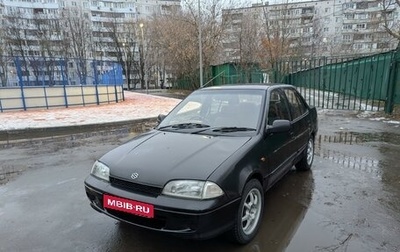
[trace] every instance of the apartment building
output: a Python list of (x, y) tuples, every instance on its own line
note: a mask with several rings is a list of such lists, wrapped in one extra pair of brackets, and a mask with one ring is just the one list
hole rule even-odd
[[(357, 51), (365, 54), (385, 51), (396, 48), (398, 42), (390, 36), (383, 28), (382, 10), (383, 7), (380, 1), (359, 1), (355, 2), (346, 2), (337, 7), (342, 7), (341, 14), (334, 17), (342, 24), (341, 29), (337, 31), (340, 35), (334, 37), (334, 42), (339, 42), (342, 44), (341, 49), (346, 52), (349, 51)], [(389, 26), (393, 26), (394, 23), (399, 20), (399, 11), (394, 4), (386, 7), (386, 12)]]
[[(329, 56), (360, 56), (382, 52), (396, 48), (398, 42), (387, 33), (383, 27), (382, 6), (379, 1), (371, 0), (322, 0), (322, 1), (288, 2), (277, 4), (255, 4), (250, 7), (224, 10), (223, 15), (223, 20), (228, 23), (228, 34), (224, 48), (225, 61), (236, 61), (238, 56), (238, 35), (241, 31), (242, 23), (250, 18), (254, 24), (260, 28), (260, 36), (268, 35), (283, 40), (287, 43), (292, 55), (312, 57)], [(399, 9), (394, 4), (389, 6), (386, 10), (389, 25), (394, 25), (399, 19)]]
[[(107, 38), (109, 34), (112, 25), (126, 23), (136, 23), (150, 17), (154, 14), (168, 13), (174, 9), (180, 8), (180, 0), (91, 0), (93, 1), (85, 0), (78, 1), (66, 0), (0, 0), (0, 16), (3, 27), (18, 23), (20, 30), (30, 30), (30, 33), (37, 35), (37, 28), (38, 20), (43, 19), (60, 19), (66, 10), (77, 9), (81, 12), (83, 18), (90, 22), (90, 27), (93, 31), (92, 36), (97, 39), (96, 43), (101, 40), (99, 38)], [(49, 21), (43, 29), (51, 30), (52, 21)], [(103, 53), (107, 53), (107, 46), (103, 47)], [(107, 43), (107, 39), (103, 40)]]
[[(136, 30), (145, 29), (143, 25), (139, 28), (139, 24), (154, 14), (164, 14), (180, 8), (180, 0), (65, 0), (0, 0), (0, 21), (3, 34), (1, 38), (9, 42), (11, 50), (7, 50), (8, 56), (18, 57), (17, 62), (8, 62), (6, 67), (13, 75), (9, 80), (8, 85), (18, 85), (16, 68), (20, 68), (24, 63), (29, 61), (30, 67), (22, 71), (23, 79), (35, 78), (32, 65), (52, 64), (51, 74), (47, 74), (43, 81), (46, 85), (49, 81), (56, 84), (62, 83), (64, 77), (60, 74), (62, 66), (60, 62), (50, 63), (50, 58), (64, 57), (107, 60), (112, 61), (127, 61), (128, 52), (136, 55), (139, 49), (138, 45), (143, 37), (136, 32), (133, 37), (131, 27)], [(69, 76), (69, 83), (82, 83), (79, 74), (86, 71), (77, 70), (79, 63), (69, 62), (67, 67), (71, 69)], [(47, 57), (46, 62), (34, 63), (35, 59)], [(121, 60), (121, 45), (124, 56)], [(91, 82), (83, 79), (84, 84)], [(130, 60), (138, 60), (136, 56)], [(91, 67), (88, 65), (83, 68)]]

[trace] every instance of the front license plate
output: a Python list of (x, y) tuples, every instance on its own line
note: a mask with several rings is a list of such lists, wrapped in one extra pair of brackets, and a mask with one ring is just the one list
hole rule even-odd
[(154, 218), (154, 207), (153, 205), (127, 199), (117, 197), (109, 195), (103, 195), (103, 206), (104, 208), (116, 210), (125, 212), (144, 217), (150, 218)]

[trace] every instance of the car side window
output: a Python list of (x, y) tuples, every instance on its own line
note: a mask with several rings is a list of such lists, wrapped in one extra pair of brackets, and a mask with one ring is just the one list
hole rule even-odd
[(288, 101), (293, 120), (301, 116), (305, 113), (306, 113), (307, 109), (305, 106), (305, 105), (300, 98), (298, 93), (291, 89), (285, 89), (284, 91)]
[(272, 125), (274, 120), (290, 120), (289, 111), (287, 104), (285, 101), (285, 98), (282, 93), (277, 90), (275, 90), (270, 93), (269, 107), (267, 123), (268, 125)]

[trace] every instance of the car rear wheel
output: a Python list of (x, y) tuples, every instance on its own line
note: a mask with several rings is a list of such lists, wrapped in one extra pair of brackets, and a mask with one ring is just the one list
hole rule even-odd
[(303, 157), (301, 159), (295, 166), (297, 170), (301, 171), (305, 171), (310, 170), (311, 167), (314, 159), (314, 141), (313, 137), (310, 137), (306, 148), (303, 153)]
[(232, 237), (234, 241), (240, 244), (246, 244), (252, 240), (256, 234), (259, 228), (261, 222), (264, 205), (264, 200), (263, 189), (259, 181), (255, 179), (251, 179), (245, 186), (239, 208), (237, 213), (234, 227), (232, 230)]

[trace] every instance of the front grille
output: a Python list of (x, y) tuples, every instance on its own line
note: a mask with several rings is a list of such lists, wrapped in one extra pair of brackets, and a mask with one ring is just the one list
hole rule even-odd
[(136, 183), (120, 179), (114, 177), (110, 177), (110, 182), (112, 186), (128, 191), (149, 196), (155, 197), (161, 194), (162, 190), (162, 188), (151, 186)]

